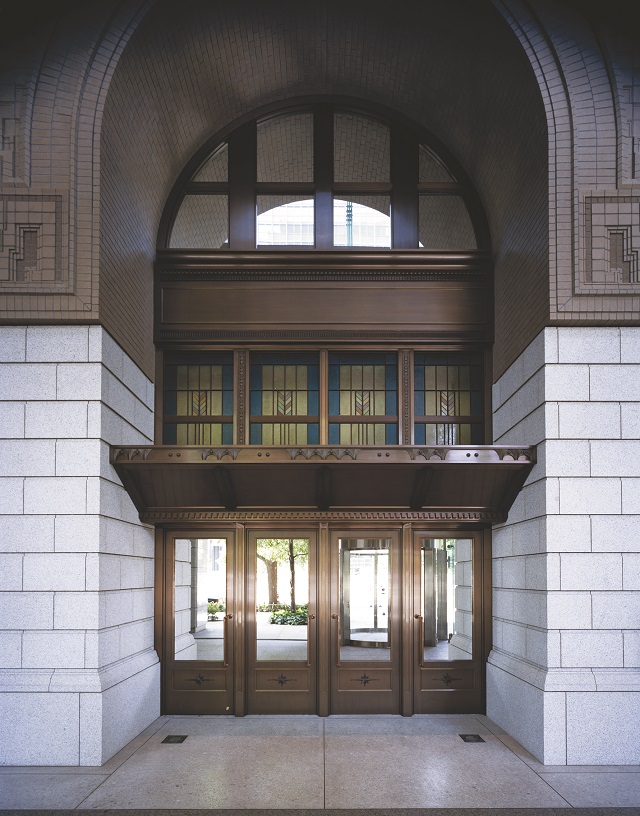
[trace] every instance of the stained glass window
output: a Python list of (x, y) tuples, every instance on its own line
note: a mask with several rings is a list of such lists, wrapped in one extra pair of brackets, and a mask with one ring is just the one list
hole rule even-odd
[(398, 444), (397, 356), (393, 353), (337, 352), (329, 354), (329, 443), (344, 445), (375, 445)]
[(482, 444), (484, 440), (483, 401), (483, 373), (481, 356), (469, 353), (441, 352), (416, 352), (414, 373), (415, 443), (425, 445), (449, 445)]
[(231, 352), (204, 352), (187, 355), (167, 355), (165, 359), (165, 370), (164, 443), (183, 445), (227, 445), (233, 443), (233, 356)]
[(252, 354), (250, 372), (250, 444), (279, 445), (311, 445), (319, 443), (319, 357), (318, 353), (293, 352), (260, 352)]

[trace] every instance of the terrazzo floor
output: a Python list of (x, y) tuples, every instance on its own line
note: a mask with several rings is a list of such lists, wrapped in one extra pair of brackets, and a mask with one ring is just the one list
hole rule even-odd
[[(46, 768), (0, 767), (0, 809), (102, 810), (121, 809), (370, 809), (421, 808), (554, 808), (615, 807), (640, 808), (640, 766), (543, 766), (483, 715), (433, 715), (407, 718), (391, 716), (333, 716), (328, 718), (279, 716), (257, 717), (163, 716), (102, 767)], [(167, 735), (187, 735), (187, 740), (178, 744), (162, 743)], [(485, 742), (465, 743), (459, 734), (479, 734)]]

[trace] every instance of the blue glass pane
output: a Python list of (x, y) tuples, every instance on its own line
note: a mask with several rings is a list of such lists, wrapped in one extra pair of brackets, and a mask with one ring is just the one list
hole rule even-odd
[(385, 411), (387, 416), (395, 416), (397, 413), (397, 395), (395, 391), (386, 391), (386, 407)]
[(414, 394), (414, 412), (416, 416), (424, 416), (425, 405), (424, 396), (424, 391), (416, 391)]
[(385, 436), (386, 444), (397, 444), (398, 437), (397, 434), (397, 426), (394, 424), (387, 424), (386, 427)]
[(470, 379), (472, 389), (482, 389), (482, 372), (480, 366), (471, 366)]
[(233, 390), (233, 371), (232, 367), (228, 366), (223, 366), (223, 389)]
[(422, 424), (417, 424), (415, 427), (415, 431), (414, 436), (415, 440), (415, 444), (422, 445), (426, 444), (425, 439), (425, 426)]
[(340, 416), (340, 406), (339, 391), (329, 391), (329, 416)]
[(414, 387), (416, 391), (424, 390), (424, 365), (416, 365), (414, 369)]
[(164, 385), (165, 389), (177, 389), (177, 368), (174, 366), (167, 366), (165, 370), (165, 381)]
[(397, 377), (396, 364), (393, 365), (387, 365), (386, 370), (386, 388), (389, 390), (397, 390)]
[(328, 440), (330, 445), (336, 445), (340, 444), (340, 425), (337, 423), (330, 423), (328, 430)]
[(258, 416), (262, 414), (262, 405), (261, 392), (252, 390), (250, 397), (250, 414), (253, 416)]
[(308, 424), (308, 433), (307, 437), (309, 445), (315, 445), (319, 444), (319, 424)]
[(339, 389), (339, 367), (336, 365), (330, 365), (329, 370), (329, 389)]
[(308, 367), (308, 387), (310, 390), (319, 389), (319, 369), (317, 365), (313, 365)]
[(166, 424), (164, 427), (164, 444), (173, 445), (177, 444), (177, 430), (175, 424)]
[(176, 415), (177, 411), (176, 394), (173, 390), (165, 394), (165, 413), (168, 415)]
[(252, 423), (250, 426), (250, 444), (261, 444), (262, 440), (262, 425), (260, 424)]
[(223, 444), (228, 445), (232, 444), (233, 440), (233, 425), (229, 423), (222, 424), (222, 440)]
[(233, 413), (233, 393), (226, 390), (223, 394), (223, 403), (222, 407), (223, 411), (223, 415), (227, 416), (231, 416)]
[(483, 411), (482, 398), (482, 394), (477, 391), (472, 391), (470, 403), (471, 407), (471, 415), (482, 415)]
[(472, 444), (483, 444), (484, 442), (483, 426), (480, 424), (471, 424), (471, 436)]
[(262, 373), (261, 366), (255, 365), (251, 365), (250, 370), (250, 388), (257, 390), (261, 389), (262, 381)]
[(317, 416), (319, 413), (319, 396), (317, 391), (311, 391), (308, 395), (308, 414), (311, 416)]

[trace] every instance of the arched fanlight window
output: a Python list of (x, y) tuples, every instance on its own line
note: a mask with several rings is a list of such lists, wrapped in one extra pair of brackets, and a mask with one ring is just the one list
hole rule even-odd
[(242, 125), (196, 163), (166, 212), (161, 244), (171, 249), (224, 249), (239, 250), (276, 248), (323, 249), (373, 248), (457, 251), (481, 249), (483, 231), (470, 215), (473, 194), (439, 155), (408, 128), (360, 113), (320, 105), (310, 109), (285, 112)]

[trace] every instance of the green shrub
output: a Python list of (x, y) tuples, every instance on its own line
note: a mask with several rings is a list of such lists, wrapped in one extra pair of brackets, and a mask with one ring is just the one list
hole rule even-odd
[(308, 608), (306, 605), (297, 607), (295, 612), (288, 607), (274, 611), (271, 615), (269, 621), (271, 624), (282, 625), (308, 625)]
[(214, 616), (221, 612), (226, 612), (226, 605), (221, 602), (208, 601), (208, 615)]

